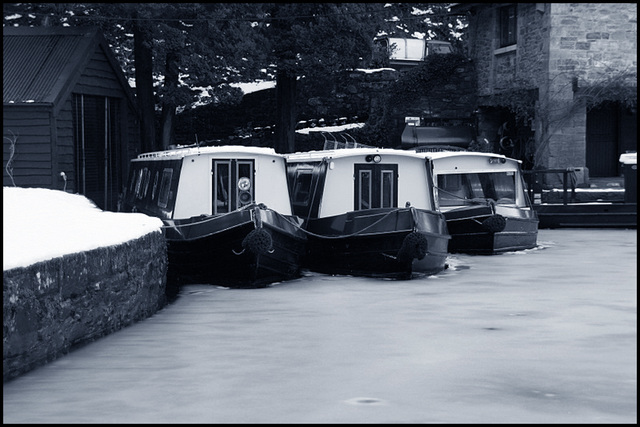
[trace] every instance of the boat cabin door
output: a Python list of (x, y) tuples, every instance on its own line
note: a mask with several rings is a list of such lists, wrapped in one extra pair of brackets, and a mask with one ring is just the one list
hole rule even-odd
[(359, 210), (377, 208), (397, 207), (398, 193), (398, 164), (379, 164), (367, 163), (367, 164), (354, 164), (355, 184), (355, 191), (354, 210)]
[(227, 213), (252, 203), (255, 199), (254, 188), (255, 188), (254, 175), (255, 166), (253, 160), (223, 159), (214, 159), (212, 166), (212, 179), (213, 203), (212, 210), (213, 214), (218, 214)]

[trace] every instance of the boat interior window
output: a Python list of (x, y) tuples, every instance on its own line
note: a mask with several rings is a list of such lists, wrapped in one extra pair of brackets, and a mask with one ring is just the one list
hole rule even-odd
[(214, 214), (222, 213), (226, 213), (230, 211), (229, 191), (231, 184), (231, 174), (230, 176), (231, 165), (231, 161), (214, 161), (214, 168), (215, 184), (214, 187), (214, 198), (215, 204), (214, 209)]
[(354, 209), (357, 210), (386, 207), (397, 207), (398, 167), (396, 164), (355, 164), (355, 194)]
[(144, 169), (140, 169), (136, 172), (135, 189), (134, 193), (138, 199), (139, 197), (140, 199), (140, 191), (142, 182), (143, 170)]
[(139, 176), (139, 172), (138, 170), (134, 170), (133, 172), (132, 170), (132, 179), (130, 180), (129, 191), (130, 194), (135, 194), (135, 190), (139, 184), (138, 185)]
[(304, 218), (311, 216), (317, 216), (319, 208), (321, 196), (324, 186), (327, 162), (317, 162), (293, 163), (287, 165), (288, 186), (291, 192), (292, 207), (294, 214)]
[(166, 208), (168, 204), (172, 178), (173, 173), (173, 169), (169, 168), (164, 168), (160, 188), (160, 193), (158, 199), (158, 206), (162, 208)]
[(154, 177), (154, 182), (151, 196), (152, 200), (154, 200), (156, 196), (157, 192), (158, 181), (159, 177), (159, 173), (160, 172), (156, 171)]
[(253, 161), (243, 161), (239, 160), (237, 163), (237, 175), (236, 179), (237, 203), (238, 208), (249, 204), (254, 201), (253, 188), (254, 190), (253, 175), (254, 177), (253, 168)]
[(213, 186), (213, 214), (218, 214), (227, 213), (254, 202), (254, 160), (216, 159), (213, 162), (212, 172)]
[(151, 172), (149, 169), (145, 168), (144, 170), (144, 174), (143, 179), (144, 180), (143, 185), (143, 190), (141, 198), (146, 198), (149, 186), (150, 180)]
[(359, 187), (358, 189), (360, 196), (358, 199), (358, 204), (357, 208), (358, 210), (371, 208), (371, 170), (361, 170), (359, 177)]
[(306, 206), (310, 203), (311, 183), (313, 175), (313, 169), (304, 169), (296, 169), (295, 174), (293, 188), (293, 201), (294, 205), (299, 206)]
[(393, 207), (394, 194), (393, 181), (393, 171), (383, 170), (381, 173), (381, 183), (382, 181), (380, 198), (381, 200), (381, 207), (385, 208), (388, 207)]
[(492, 174), (492, 178), (493, 190), (495, 195), (495, 199), (498, 204), (514, 204), (516, 201), (516, 190), (515, 173), (511, 172), (503, 172), (501, 173), (496, 173)]
[(477, 173), (455, 174), (438, 175), (438, 194), (440, 206), (456, 206), (481, 201), (492, 200), (500, 204), (514, 204), (516, 199), (515, 176), (514, 172), (492, 172), (490, 173)]

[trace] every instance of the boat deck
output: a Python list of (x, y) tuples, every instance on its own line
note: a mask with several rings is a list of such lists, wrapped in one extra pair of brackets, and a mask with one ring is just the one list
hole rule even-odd
[[(606, 177), (602, 178), (590, 178), (588, 187), (581, 187), (573, 188), (569, 185), (566, 189), (562, 188), (543, 189), (539, 199), (533, 198), (534, 206), (539, 218), (539, 228), (565, 228), (576, 227), (599, 228), (637, 228), (637, 206), (635, 194), (631, 197), (626, 194), (625, 181), (624, 177)], [(636, 192), (635, 188), (630, 190)]]

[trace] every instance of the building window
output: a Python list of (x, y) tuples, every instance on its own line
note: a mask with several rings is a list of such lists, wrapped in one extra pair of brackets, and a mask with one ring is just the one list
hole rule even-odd
[(516, 4), (511, 5), (500, 8), (499, 13), (500, 42), (500, 47), (504, 47), (516, 44), (517, 42), (517, 21)]

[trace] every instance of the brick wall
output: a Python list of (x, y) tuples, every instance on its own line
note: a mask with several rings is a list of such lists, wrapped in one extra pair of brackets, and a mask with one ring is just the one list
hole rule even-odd
[(78, 346), (92, 341), (152, 315), (166, 304), (165, 292), (167, 259), (165, 239), (160, 232), (153, 232), (142, 237), (122, 244), (64, 256), (22, 268), (11, 269), (3, 272), (3, 381), (9, 380), (57, 358)]

